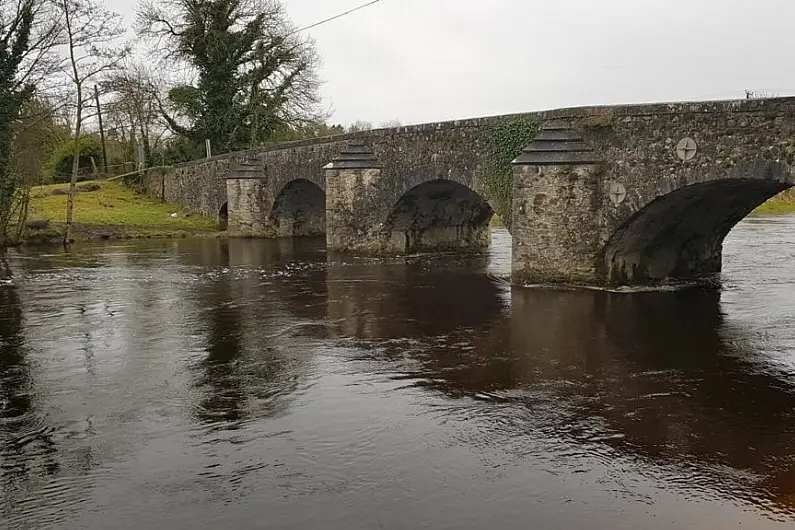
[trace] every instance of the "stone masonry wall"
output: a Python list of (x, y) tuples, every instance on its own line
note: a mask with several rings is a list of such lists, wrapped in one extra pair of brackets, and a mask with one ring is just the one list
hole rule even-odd
[[(717, 272), (722, 241), (733, 225), (769, 197), (795, 183), (790, 168), (795, 157), (795, 98), (593, 109), (589, 115), (571, 117), (571, 123), (583, 131), (589, 144), (596, 149), (602, 162), (587, 175), (569, 171), (571, 178), (540, 184), (542, 176), (526, 168), (518, 171), (514, 215), (527, 215), (521, 229), (515, 229), (514, 276), (521, 281), (543, 281), (535, 272), (540, 256), (555, 256), (561, 233), (575, 231), (567, 244), (582, 258), (578, 260), (560, 259), (554, 267), (561, 281), (567, 279), (575, 283), (633, 282), (686, 275), (690, 272)], [(676, 146), (683, 138), (692, 138), (698, 147), (694, 158), (684, 163), (677, 155)], [(655, 216), (641, 216), (651, 204), (664, 199), (670, 202)], [(563, 187), (568, 187), (570, 199), (545, 204), (543, 197), (560, 196)], [(630, 230), (631, 224), (643, 218), (643, 230)], [(677, 193), (699, 184), (691, 193)], [(615, 255), (605, 255), (609, 247), (615, 250)], [(621, 191), (611, 198), (611, 189)], [(621, 234), (631, 234), (632, 241)], [(623, 238), (619, 245), (610, 244)], [(710, 266), (701, 266), (702, 259)]]
[(268, 222), (268, 217), (264, 215), (258, 215), (262, 210), (264, 204), (272, 202), (272, 194), (270, 188), (263, 180), (253, 179), (235, 179), (225, 181), (227, 187), (228, 207), (229, 216), (228, 221), (228, 230), (231, 235), (258, 236), (275, 237), (275, 232)]
[(327, 171), (326, 221), (327, 225), (327, 244), (329, 250), (373, 252), (379, 250), (381, 244), (380, 231), (381, 215), (377, 207), (381, 177), (381, 169), (345, 169)]
[(156, 199), (181, 205), (190, 211), (212, 218), (217, 217), (222, 206), (226, 201), (226, 184), (224, 179), (233, 165), (237, 163), (235, 159), (211, 159), (205, 162), (185, 164), (176, 166), (148, 168), (144, 173), (128, 183), (142, 192)]
[(599, 212), (603, 195), (597, 167), (586, 165), (582, 166), (551, 166), (543, 167), (523, 166), (516, 169), (514, 187), (513, 259), (514, 277), (524, 283), (548, 284), (553, 283), (591, 283), (595, 277), (594, 256), (598, 254), (602, 244), (600, 235), (602, 230)]
[[(560, 264), (560, 279), (589, 277), (601, 281), (623, 267), (624, 272), (646, 268), (644, 251), (635, 256), (605, 256), (606, 248), (631, 248), (610, 245), (626, 231), (626, 225), (652, 202), (693, 184), (731, 180), (776, 181), (778, 185), (725, 195), (712, 187), (713, 203), (700, 196), (691, 197), (690, 207), (664, 209), (672, 216), (690, 215), (693, 226), (699, 221), (695, 212), (706, 206), (719, 213), (730, 198), (734, 205), (728, 217), (715, 214), (709, 233), (690, 232), (714, 246), (728, 224), (765, 196), (791, 184), (791, 172), (771, 169), (771, 164), (792, 165), (795, 154), (795, 98), (577, 108), (377, 130), (285, 144), (257, 151), (217, 158), (172, 168), (161, 185), (161, 196), (207, 215), (215, 215), (227, 196), (223, 179), (244, 156), (259, 156), (264, 169), (263, 181), (249, 202), (248, 217), (268, 218), (279, 193), (293, 179), (307, 179), (325, 190), (324, 166), (340, 153), (349, 140), (365, 140), (383, 166), (376, 192), (368, 202), (374, 221), (384, 222), (399, 199), (409, 190), (429, 180), (444, 179), (455, 181), (486, 197), (486, 158), (492, 126), (504, 120), (522, 116), (541, 122), (564, 119), (583, 131), (603, 161), (588, 174), (548, 175), (550, 189), (519, 197), (524, 203), (515, 205), (515, 215), (528, 215), (524, 227), (535, 226), (532, 230), (513, 230), (514, 239), (543, 254), (545, 244), (563, 244), (555, 234), (566, 232), (571, 253), (581, 256), (576, 265)], [(683, 164), (676, 156), (676, 144), (686, 136), (696, 141), (698, 148), (695, 158)], [(513, 255), (518, 276), (532, 256), (520, 252)], [(670, 254), (671, 272), (690, 258)], [(541, 208), (537, 193), (560, 199)], [(619, 187), (623, 190), (620, 202), (612, 200), (610, 190)], [(662, 233), (666, 227), (685, 237), (661, 220), (652, 229)], [(678, 241), (662, 239), (652, 243), (676, 245)], [(235, 214), (230, 206), (230, 226)], [(569, 198), (560, 190), (569, 188)], [(534, 179), (531, 171), (524, 178)]]

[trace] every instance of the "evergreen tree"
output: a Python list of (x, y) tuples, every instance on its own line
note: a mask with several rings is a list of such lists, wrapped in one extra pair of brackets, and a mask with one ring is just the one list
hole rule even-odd
[(169, 91), (167, 104), (161, 103), (161, 109), (171, 129), (196, 145), (204, 145), (205, 139), (210, 139), (214, 154), (253, 147), (271, 140), (286, 127), (298, 127), (320, 120), (318, 88), (320, 83), (316, 75), (318, 59), (313, 43), (308, 39), (297, 36), (280, 3), (275, 0), (149, 0), (138, 13), (138, 32), (160, 44), (162, 54), (178, 64), (188, 65), (195, 74), (194, 83), (174, 87)]
[(19, 2), (0, 7), (0, 249), (8, 243), (7, 229), (11, 219), (19, 177), (13, 170), (12, 157), (15, 124), (24, 105), (33, 96), (33, 85), (19, 83), (18, 76), (29, 49), (34, 21), (35, 10), (34, 0), (19, 0)]

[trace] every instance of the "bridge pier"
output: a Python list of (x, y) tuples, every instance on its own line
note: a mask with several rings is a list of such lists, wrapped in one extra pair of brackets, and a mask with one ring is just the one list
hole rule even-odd
[(380, 213), (383, 209), (379, 203), (382, 167), (372, 151), (363, 142), (351, 142), (333, 161), (324, 167), (326, 182), (326, 231), (327, 251), (358, 251), (368, 253), (377, 253), (381, 248)]
[(544, 127), (535, 139), (514, 162), (514, 192), (512, 226), (513, 243), (512, 278), (515, 283), (530, 284), (591, 284), (599, 282), (599, 272), (596, 267), (601, 244), (598, 210), (601, 206), (604, 194), (600, 176), (600, 164), (597, 155), (584, 141), (582, 135), (564, 122), (555, 122)]
[(291, 172), (275, 173), (267, 175), (265, 166), (260, 158), (253, 158), (242, 161), (226, 178), (227, 214), (227, 230), (231, 237), (255, 237), (284, 238), (321, 236), (325, 234), (325, 193), (321, 185), (306, 178), (298, 178)]
[(272, 192), (264, 177), (264, 168), (260, 161), (254, 160), (244, 160), (226, 179), (227, 211), (227, 230), (230, 236), (241, 237), (271, 237), (275, 235), (273, 227), (269, 224), (267, 215), (263, 213), (263, 204), (272, 201)]

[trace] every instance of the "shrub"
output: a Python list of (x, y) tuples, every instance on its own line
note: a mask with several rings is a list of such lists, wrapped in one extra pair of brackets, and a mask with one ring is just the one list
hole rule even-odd
[[(45, 170), (45, 175), (52, 176), (52, 181), (57, 183), (68, 182), (71, 176), (73, 160), (74, 138), (67, 138), (57, 145)], [(79, 180), (85, 180), (95, 173), (95, 163), (98, 167), (101, 163), (102, 155), (100, 139), (94, 135), (87, 135), (80, 138), (79, 153)]]

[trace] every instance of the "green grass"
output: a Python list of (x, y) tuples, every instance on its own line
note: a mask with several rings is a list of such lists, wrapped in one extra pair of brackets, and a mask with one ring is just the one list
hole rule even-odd
[[(117, 181), (82, 181), (79, 186), (95, 184), (101, 187), (98, 191), (78, 192), (75, 202), (74, 219), (75, 224), (88, 225), (146, 228), (155, 228), (160, 232), (166, 232), (170, 230), (214, 230), (216, 220), (189, 213), (181, 207), (156, 201), (148, 197), (138, 194)], [(29, 220), (48, 220), (56, 226), (65, 223), (67, 195), (52, 195), (55, 190), (68, 190), (68, 184), (59, 184), (32, 188)], [(178, 217), (170, 217), (176, 212)]]
[(777, 195), (762, 205), (755, 209), (753, 213), (764, 214), (784, 214), (795, 213), (795, 188), (792, 188)]

